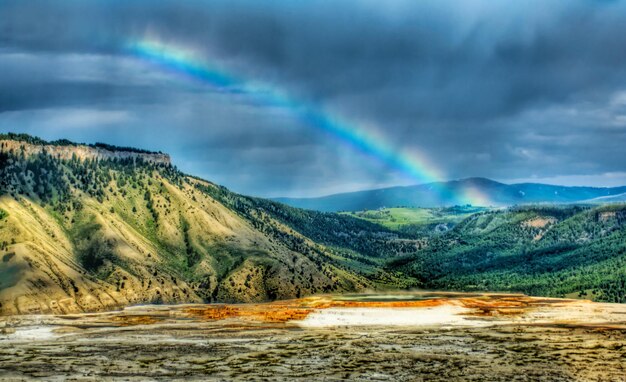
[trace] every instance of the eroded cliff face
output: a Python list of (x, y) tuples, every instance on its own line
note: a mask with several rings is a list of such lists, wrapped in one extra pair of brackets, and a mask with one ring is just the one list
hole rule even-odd
[(10, 140), (0, 140), (0, 152), (12, 152), (18, 154), (23, 153), (27, 156), (37, 155), (45, 152), (57, 158), (68, 160), (75, 158), (80, 160), (84, 160), (88, 159), (93, 160), (130, 159), (128, 158), (138, 159), (157, 164), (169, 165), (171, 163), (169, 154), (157, 153), (143, 153), (119, 150), (112, 151), (104, 148), (81, 145), (41, 145), (18, 141)]

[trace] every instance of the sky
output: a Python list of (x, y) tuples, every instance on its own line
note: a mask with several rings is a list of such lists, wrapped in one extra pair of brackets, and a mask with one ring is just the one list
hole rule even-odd
[[(619, 1), (369, 0), (235, 1), (20, 1), (0, 0), (0, 132), (25, 132), (50, 140), (64, 138), (79, 142), (102, 142), (168, 152), (180, 170), (217, 182), (237, 192), (260, 196), (314, 196), (347, 191), (479, 176), (507, 182), (530, 181), (569, 185), (613, 186), (626, 184), (626, 2)], [(135, 48), (147, 44), (158, 47), (157, 58)], [(236, 79), (227, 83), (217, 81), (224, 76)]]

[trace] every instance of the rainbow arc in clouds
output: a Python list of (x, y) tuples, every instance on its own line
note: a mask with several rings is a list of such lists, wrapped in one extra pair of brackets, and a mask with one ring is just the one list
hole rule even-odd
[[(210, 64), (196, 57), (190, 52), (170, 44), (164, 44), (156, 40), (145, 39), (128, 43), (128, 50), (134, 56), (155, 64), (163, 68), (198, 80), (225, 93), (244, 95), (263, 105), (284, 108), (307, 125), (330, 134), (347, 143), (358, 150), (376, 159), (422, 183), (437, 182), (443, 178), (439, 170), (422, 155), (415, 151), (408, 153), (397, 149), (381, 136), (375, 134), (372, 130), (346, 120), (306, 102), (290, 97), (278, 88), (253, 82)], [(468, 202), (474, 204), (469, 195)], [(432, 183), (437, 186), (443, 183)]]

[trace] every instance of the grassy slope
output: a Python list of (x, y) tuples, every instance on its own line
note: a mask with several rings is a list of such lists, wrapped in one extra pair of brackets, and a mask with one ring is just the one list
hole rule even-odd
[[(260, 301), (334, 291), (349, 291), (380, 286), (403, 286), (404, 280), (382, 270), (382, 260), (369, 258), (330, 239), (323, 245), (304, 235), (290, 214), (265, 211), (260, 201), (231, 193), (221, 187), (178, 173), (174, 169), (144, 164), (105, 162), (98, 163), (63, 161), (40, 155), (34, 158), (5, 157), (3, 167), (3, 195), (0, 199), (0, 208), (5, 212), (0, 220), (0, 274), (0, 311), (7, 313), (38, 311), (67, 311), (94, 310), (140, 302)], [(251, 203), (248, 209), (234, 208), (241, 203)]]
[(481, 207), (456, 206), (458, 207), (436, 208), (390, 208), (352, 212), (344, 212), (340, 214), (365, 220), (372, 223), (379, 224), (389, 229), (415, 235), (428, 235), (445, 231), (475, 213), (489, 210)]

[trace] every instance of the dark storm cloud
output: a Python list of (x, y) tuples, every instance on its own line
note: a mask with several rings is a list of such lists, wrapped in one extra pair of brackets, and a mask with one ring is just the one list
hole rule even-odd
[(68, 82), (59, 82), (20, 83), (15, 87), (3, 86), (0, 90), (0, 112), (42, 108), (87, 106), (99, 101), (108, 100), (114, 103), (126, 103), (131, 99), (135, 102), (145, 102), (156, 101), (154, 89), (148, 87), (128, 86), (121, 86), (108, 83), (87, 83), (66, 81)]
[[(12, 122), (21, 121), (34, 132), (42, 131), (34, 117), (16, 116), (15, 112), (37, 109), (89, 108), (127, 113), (133, 116), (117, 128), (54, 131), (83, 138), (137, 139), (140, 145), (150, 145), (176, 152), (189, 169), (246, 192), (259, 194), (312, 193), (311, 189), (327, 190), (410, 181), (394, 171), (341, 145), (336, 139), (303, 126), (283, 112), (245, 105), (245, 100), (211, 94), (211, 90), (187, 79), (177, 79), (150, 66), (135, 62), (125, 49), (128, 43), (147, 37), (190, 49), (208, 60), (214, 60), (245, 77), (280, 87), (295, 97), (321, 105), (348, 119), (374, 124), (396, 146), (425, 153), (449, 177), (488, 176), (500, 179), (569, 176), (625, 172), (626, 154), (621, 148), (626, 129), (624, 93), (626, 89), (626, 3), (617, 1), (529, 1), (525, 2), (463, 1), (322, 1), (128, 1), (3, 1), (0, 5), (0, 111), (11, 111)], [(164, 133), (156, 136), (148, 134), (154, 128)], [(110, 114), (94, 113), (110, 122)]]

